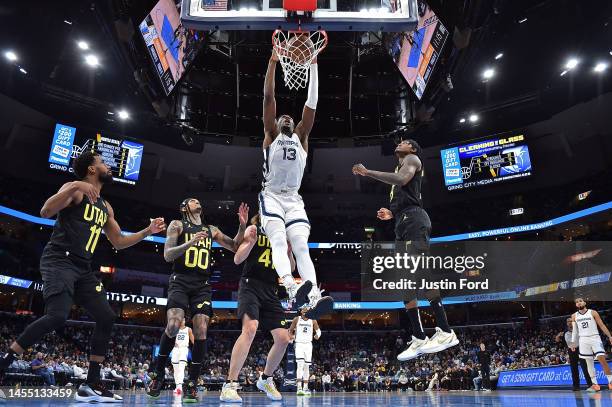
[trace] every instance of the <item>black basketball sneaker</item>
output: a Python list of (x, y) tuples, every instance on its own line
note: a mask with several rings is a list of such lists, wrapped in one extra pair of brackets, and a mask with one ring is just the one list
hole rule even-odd
[(198, 397), (198, 392), (197, 387), (194, 381), (192, 380), (188, 380), (186, 386), (185, 385), (183, 389), (182, 402), (185, 403), (196, 403), (199, 401), (197, 395)]
[(146, 390), (146, 394), (150, 397), (155, 399), (159, 397), (162, 387), (162, 380), (159, 380), (156, 374), (152, 374), (154, 375), (152, 382), (151, 382)]

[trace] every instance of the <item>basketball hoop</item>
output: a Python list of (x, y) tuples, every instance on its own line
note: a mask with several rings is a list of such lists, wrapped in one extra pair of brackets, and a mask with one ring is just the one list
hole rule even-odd
[(286, 32), (276, 29), (272, 36), (272, 44), (281, 64), (285, 85), (290, 89), (294, 89), (305, 88), (309, 79), (310, 66), (319, 53), (326, 47), (328, 39), (325, 31), (290, 31)]

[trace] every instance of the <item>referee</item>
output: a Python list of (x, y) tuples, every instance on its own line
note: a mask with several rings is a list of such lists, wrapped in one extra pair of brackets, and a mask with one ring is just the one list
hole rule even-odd
[[(573, 324), (571, 318), (567, 318), (567, 330), (565, 333), (561, 332), (555, 338), (556, 342), (560, 342), (563, 335), (568, 349), (569, 357), (572, 375), (573, 391), (580, 391), (580, 381), (578, 367), (578, 363), (580, 363), (587, 385), (587, 387), (591, 387), (593, 383), (589, 374), (586, 360), (580, 357), (579, 359), (578, 344), (572, 342), (572, 334)], [(572, 351), (572, 346), (576, 350)]]

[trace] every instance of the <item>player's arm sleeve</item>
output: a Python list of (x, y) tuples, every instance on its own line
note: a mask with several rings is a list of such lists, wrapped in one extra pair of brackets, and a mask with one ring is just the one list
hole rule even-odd
[(572, 325), (573, 323), (572, 336), (572, 343), (577, 344), (579, 339), (578, 328), (577, 324), (575, 320), (573, 320)]

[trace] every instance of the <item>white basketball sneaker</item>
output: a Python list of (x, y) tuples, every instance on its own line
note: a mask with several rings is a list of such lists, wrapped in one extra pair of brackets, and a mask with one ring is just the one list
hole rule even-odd
[(256, 385), (258, 389), (265, 392), (268, 398), (274, 401), (278, 401), (282, 400), (282, 396), (276, 388), (275, 384), (272, 377), (269, 377), (265, 380), (260, 377), (257, 382)]
[(400, 353), (396, 358), (400, 361), (406, 361), (414, 359), (425, 353), (422, 348), (427, 344), (429, 340), (427, 337), (422, 340), (412, 336), (412, 340), (409, 345), (407, 349)]
[(424, 353), (434, 353), (442, 351), (459, 344), (459, 341), (454, 331), (452, 329), (450, 333), (445, 332), (440, 328), (436, 326), (436, 333), (429, 339), (427, 343), (422, 346), (421, 349)]
[(224, 402), (235, 403), (242, 403), (242, 398), (238, 395), (237, 391), (239, 388), (238, 382), (232, 382), (230, 383), (226, 383), (223, 385), (220, 397), (220, 401)]

